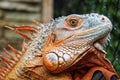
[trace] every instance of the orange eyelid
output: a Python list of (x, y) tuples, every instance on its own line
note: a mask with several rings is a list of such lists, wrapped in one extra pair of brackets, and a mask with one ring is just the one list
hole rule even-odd
[[(69, 16), (69, 17), (65, 19), (65, 24), (67, 29), (72, 30), (79, 29), (77, 28), (81, 27), (82, 23), (83, 25), (84, 19), (78, 16)], [(75, 26), (71, 25), (70, 20), (76, 20), (77, 22), (77, 24)]]

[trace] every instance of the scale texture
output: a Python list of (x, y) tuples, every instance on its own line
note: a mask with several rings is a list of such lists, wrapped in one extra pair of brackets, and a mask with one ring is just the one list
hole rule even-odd
[[(21, 36), (25, 37), (24, 38), (21, 51), (17, 50), (9, 44), (8, 46), (13, 52), (14, 53), (10, 53), (5, 47), (4, 50), (7, 55), (7, 57), (0, 55), (0, 80), (119, 80), (119, 76), (118, 75), (111, 64), (105, 57), (106, 52), (103, 50), (103, 46), (105, 46), (109, 40), (110, 36), (109, 34), (112, 29), (112, 24), (111, 22), (106, 16), (95, 13), (90, 13), (92, 14), (85, 14), (81, 15), (77, 14), (73, 14), (66, 16), (60, 17), (46, 24), (38, 24), (38, 22), (36, 22), (36, 27), (24, 25), (17, 28), (14, 28), (7, 26), (11, 31), (15, 32)], [(32, 35), (27, 35), (21, 31), (25, 31), (31, 34)], [(25, 39), (29, 40), (27, 43)]]

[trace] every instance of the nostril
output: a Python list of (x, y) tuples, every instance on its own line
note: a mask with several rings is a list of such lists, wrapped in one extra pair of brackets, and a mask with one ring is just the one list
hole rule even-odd
[(101, 21), (103, 21), (104, 23), (105, 20), (104, 16), (103, 18), (102, 16)]

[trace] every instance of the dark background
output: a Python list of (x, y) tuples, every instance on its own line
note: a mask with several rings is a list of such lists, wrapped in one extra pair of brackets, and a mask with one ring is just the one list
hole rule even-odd
[(114, 66), (114, 67), (119, 74), (120, 76), (120, 0), (54, 0), (54, 18), (56, 18), (60, 16), (63, 16), (71, 14), (80, 14), (93, 13), (97, 13), (102, 14), (108, 17), (109, 17), (113, 24), (113, 29), (111, 33), (111, 41), (110, 41), (105, 49), (106, 50), (108, 54), (107, 53), (107, 57), (111, 62)]

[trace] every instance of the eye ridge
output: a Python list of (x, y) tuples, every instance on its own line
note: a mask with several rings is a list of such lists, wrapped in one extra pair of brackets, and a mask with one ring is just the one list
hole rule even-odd
[(75, 26), (77, 26), (78, 22), (78, 20), (74, 19), (70, 19), (69, 21), (70, 25)]

